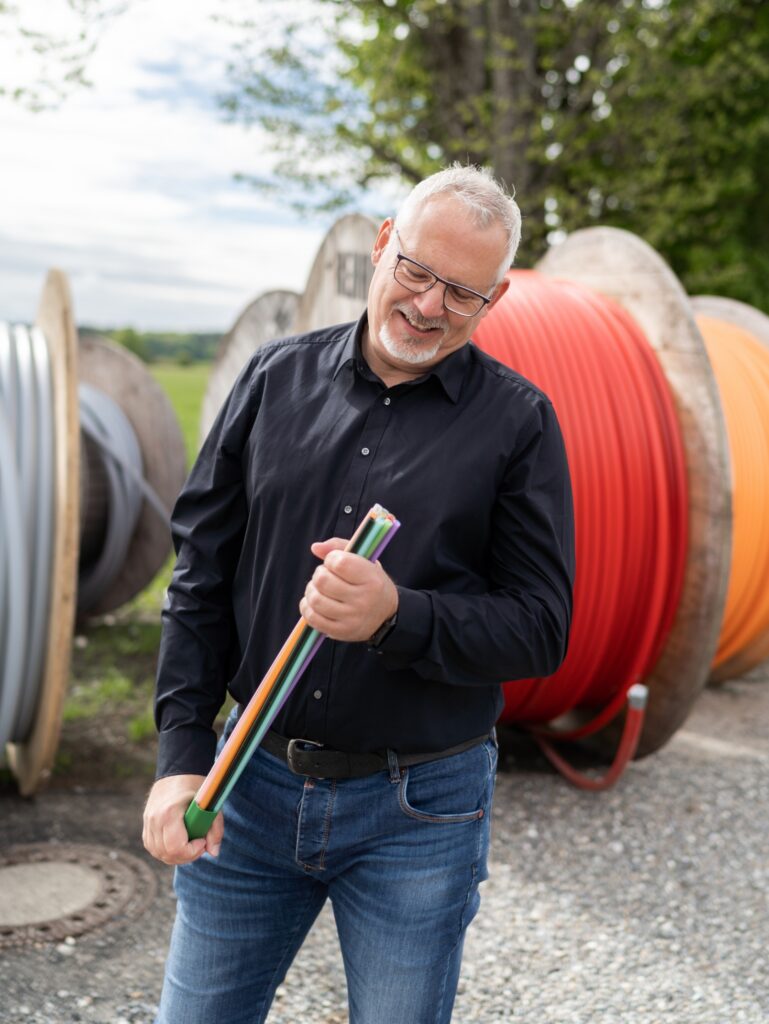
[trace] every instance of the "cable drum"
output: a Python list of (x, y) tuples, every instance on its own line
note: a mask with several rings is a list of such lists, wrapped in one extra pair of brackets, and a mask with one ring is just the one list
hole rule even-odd
[(769, 592), (765, 584), (769, 570), (769, 533), (766, 520), (769, 507), (769, 465), (761, 455), (769, 449), (769, 419), (767, 415), (769, 391), (769, 356), (753, 338), (741, 329), (701, 315), (698, 319), (719, 386), (730, 444), (733, 494), (734, 524), (730, 577), (723, 622), (714, 664), (714, 669), (732, 658), (769, 627)]
[[(0, 649), (3, 653), (2, 689), (0, 693), (0, 742), (25, 740), (31, 726), (38, 696), (49, 602), (54, 505), (52, 394), (47, 344), (40, 329), (0, 324), (0, 398), (3, 402), (0, 423), (0, 487), (5, 528), (0, 535)], [(99, 601), (123, 565), (144, 502), (141, 450), (128, 418), (114, 401), (91, 386), (82, 383), (79, 389), (81, 432), (96, 444), (108, 486), (108, 506), (103, 540), (92, 563), (80, 566), (77, 609), (83, 615)], [(161, 505), (159, 512), (167, 522), (168, 512)]]
[(684, 455), (672, 397), (661, 369), (640, 330), (623, 309), (607, 299), (571, 282), (551, 281), (536, 272), (511, 272), (509, 291), (475, 333), (477, 344), (539, 385), (551, 399), (562, 426), (574, 490), (577, 571), (571, 644), (562, 667), (546, 681), (520, 681), (506, 686), (504, 721), (546, 723), (577, 707), (591, 710), (590, 723), (570, 735), (585, 735), (605, 725), (624, 707), (630, 687), (644, 678), (659, 655), (676, 610), (680, 595), (686, 546), (688, 502)]
[(738, 301), (712, 296), (692, 298), (692, 306), (712, 364), (724, 412), (730, 451), (734, 525), (727, 596), (711, 680), (717, 682), (743, 675), (769, 656), (769, 591), (765, 583), (769, 570), (769, 366), (769, 317)]
[[(80, 421), (88, 487), (83, 489), (82, 531), (89, 522), (106, 535), (111, 515), (123, 516), (121, 492), (130, 477), (134, 491), (141, 491), (140, 509), (122, 565), (113, 562), (117, 570), (98, 596), (88, 601), (87, 615), (99, 615), (119, 607), (141, 591), (162, 567), (170, 550), (169, 513), (186, 477), (186, 451), (176, 415), (163, 390), (136, 356), (107, 339), (90, 336), (79, 339), (79, 392), (85, 395), (86, 419), (80, 402)], [(84, 563), (93, 564), (95, 544), (83, 535)], [(140, 455), (129, 455), (122, 437), (134, 435)], [(94, 392), (100, 395), (98, 413), (88, 399)], [(93, 418), (103, 422), (99, 428)]]
[(244, 309), (228, 332), (221, 340), (209, 375), (201, 409), (199, 433), (201, 444), (207, 435), (220, 409), (240, 372), (260, 345), (277, 338), (285, 336), (292, 332), (300, 296), (294, 292), (286, 290), (267, 291), (259, 296)]
[[(77, 341), (66, 277), (54, 270), (47, 279), (35, 328), (0, 324), (0, 741), (23, 794), (31, 794), (49, 771), (56, 749), (67, 682), (76, 602), (81, 615), (112, 609), (147, 586), (170, 552), (169, 510), (186, 474), (186, 458), (180, 428), (167, 398), (138, 360), (108, 343)], [(78, 552), (81, 533), (84, 556), (78, 569)]]
[[(636, 755), (648, 755), (666, 743), (686, 719), (709, 678), (723, 616), (728, 581), (731, 544), (731, 497), (727, 435), (717, 385), (702, 337), (693, 319), (691, 301), (671, 269), (647, 243), (631, 233), (614, 228), (600, 227), (573, 232), (562, 245), (550, 249), (536, 269), (554, 282), (571, 282), (613, 301), (631, 317), (645, 342), (646, 354), (660, 366), (674, 407), (677, 433), (684, 458), (687, 495), (686, 530), (682, 536), (683, 576), (675, 613), (642, 681), (649, 693)], [(616, 748), (619, 728), (626, 729), (632, 709), (628, 700), (628, 712), (591, 741), (610, 756)], [(577, 709), (568, 717), (581, 722), (595, 713)], [(645, 628), (645, 612), (641, 607), (638, 630)], [(653, 548), (658, 536), (651, 532), (646, 542)], [(635, 396), (627, 396), (629, 417)], [(609, 557), (599, 547), (598, 558)], [(547, 688), (551, 680), (542, 680), (540, 686)], [(590, 623), (590, 628), (601, 628), (602, 623)]]
[(24, 737), (30, 729), (39, 687), (49, 601), (48, 588), (51, 565), (53, 508), (53, 431), (51, 415), (51, 381), (47, 347), (40, 330), (0, 324), (0, 499), (5, 527), (0, 534), (0, 662), (2, 669), (0, 696), (0, 743)]

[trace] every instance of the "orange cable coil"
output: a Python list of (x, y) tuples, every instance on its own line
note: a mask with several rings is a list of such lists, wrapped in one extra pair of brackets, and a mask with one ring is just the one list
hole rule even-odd
[(683, 443), (669, 385), (650, 346), (632, 318), (614, 302), (575, 283), (551, 280), (533, 271), (511, 271), (509, 291), (478, 327), (473, 337), (477, 345), (542, 388), (552, 401), (564, 435), (574, 494), (577, 567), (571, 637), (568, 653), (560, 669), (547, 679), (506, 682), (502, 722), (545, 724), (576, 708), (593, 711), (590, 722), (563, 735), (574, 738), (599, 730), (625, 706), (628, 688), (648, 675), (660, 654), (674, 618), (682, 587), (688, 538), (688, 498)]
[(751, 646), (769, 630), (769, 587), (765, 584), (769, 573), (769, 353), (753, 335), (738, 326), (708, 316), (698, 315), (696, 321), (703, 337), (715, 376), (725, 420), (731, 459), (733, 531), (729, 581), (722, 625), (713, 666), (718, 666)]

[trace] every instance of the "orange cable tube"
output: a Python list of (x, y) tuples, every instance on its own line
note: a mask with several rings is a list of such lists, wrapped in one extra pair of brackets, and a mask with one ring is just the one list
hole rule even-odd
[(698, 314), (696, 321), (703, 337), (714, 372), (724, 414), (731, 458), (733, 526), (730, 574), (723, 620), (713, 667), (719, 665), (748, 647), (769, 629), (769, 587), (765, 584), (769, 573), (769, 353), (753, 335), (736, 325)]
[(590, 709), (592, 721), (567, 735), (574, 737), (596, 731), (625, 707), (628, 688), (648, 675), (662, 650), (680, 599), (687, 548), (688, 500), (683, 443), (669, 387), (653, 351), (632, 318), (617, 304), (574, 283), (553, 280), (531, 271), (513, 271), (508, 292), (480, 325), (473, 336), (479, 346), (542, 388), (552, 401), (564, 435), (574, 491), (577, 570), (570, 647), (562, 667), (549, 678), (505, 683), (505, 707), (500, 720), (542, 725), (574, 709)]
[(201, 808), (208, 808), (215, 794), (225, 778), (237, 755), (239, 749), (253, 722), (271, 694), (274, 681), (292, 653), (298, 638), (307, 624), (301, 616), (248, 704), (245, 712), (240, 717), (217, 759), (196, 794), (196, 801)]

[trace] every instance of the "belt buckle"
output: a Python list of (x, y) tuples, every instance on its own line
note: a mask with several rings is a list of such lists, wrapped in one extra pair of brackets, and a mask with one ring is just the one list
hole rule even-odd
[(287, 765), (294, 774), (308, 776), (317, 774), (308, 770), (307, 757), (302, 755), (311, 755), (323, 749), (323, 744), (313, 741), (299, 738), (289, 739), (286, 755)]

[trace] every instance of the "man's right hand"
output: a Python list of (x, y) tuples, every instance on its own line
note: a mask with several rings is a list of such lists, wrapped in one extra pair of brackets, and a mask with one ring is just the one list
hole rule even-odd
[(222, 840), (224, 828), (223, 816), (220, 811), (205, 837), (189, 841), (183, 818), (189, 804), (204, 780), (204, 776), (194, 775), (176, 775), (163, 778), (155, 782), (149, 794), (144, 812), (143, 837), (144, 846), (151, 855), (166, 864), (175, 865), (188, 863), (198, 858), (205, 852), (217, 857)]

